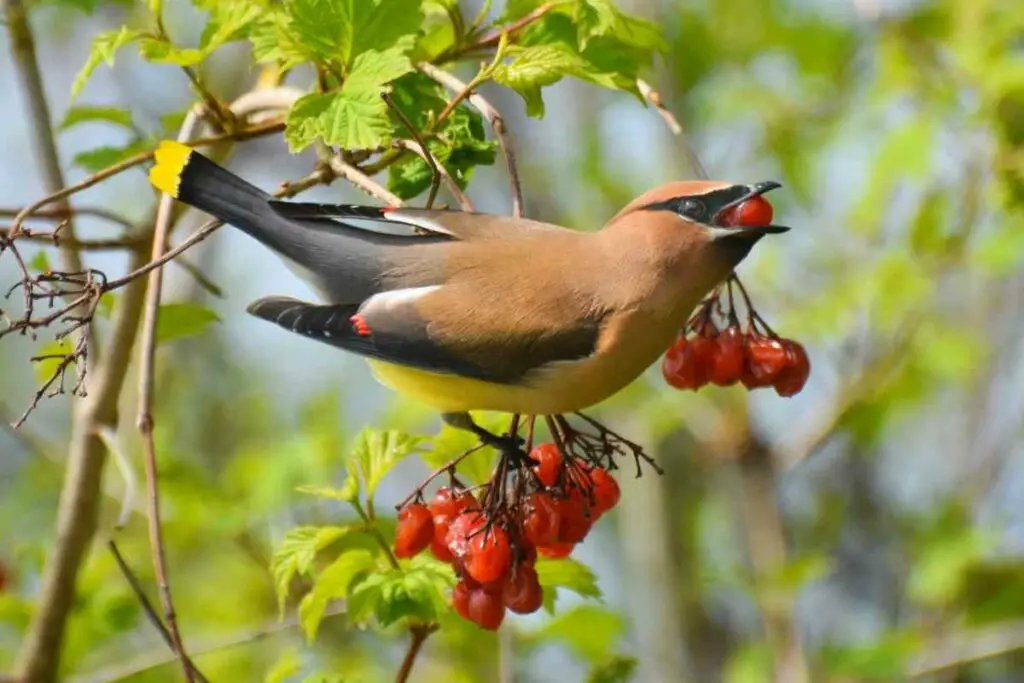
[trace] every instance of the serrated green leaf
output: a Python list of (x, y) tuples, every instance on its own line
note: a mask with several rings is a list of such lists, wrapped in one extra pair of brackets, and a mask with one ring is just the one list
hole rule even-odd
[[(309, 51), (311, 56), (326, 61), (337, 61), (345, 66), (354, 66), (354, 60), (367, 51), (385, 51), (398, 43), (401, 38), (414, 34), (419, 28), (422, 17), (422, 0), (294, 0), (289, 5), (290, 17), (289, 28)], [(412, 47), (412, 42), (406, 42), (405, 51)]]
[(372, 498), (380, 482), (389, 471), (403, 459), (417, 451), (419, 446), (426, 438), (407, 434), (396, 430), (382, 431), (364, 429), (357, 437), (348, 461), (348, 472), (358, 471), (364, 485), (365, 494), (368, 499)]
[(182, 48), (174, 45), (165, 39), (155, 38), (145, 38), (140, 41), (140, 48), (142, 56), (147, 60), (154, 63), (169, 64), (185, 67), (197, 64), (205, 59), (207, 55), (205, 51), (195, 48)]
[[(485, 125), (479, 113), (461, 104), (448, 116), (439, 129), (437, 137), (429, 140), (427, 146), (437, 163), (443, 165), (449, 174), (461, 188), (465, 189), (476, 167), (480, 165), (492, 165), (496, 159), (497, 142), (487, 139)], [(403, 199), (412, 198), (428, 189), (433, 179), (432, 170), (425, 160), (417, 155), (411, 155), (389, 167), (389, 188)], [(435, 97), (436, 91), (425, 89), (420, 91), (410, 88), (402, 89), (403, 82), (395, 87), (395, 96), (401, 93), (404, 100), (400, 105), (396, 96), (396, 104), (415, 126), (422, 130), (444, 107), (446, 102), (443, 98)]]
[(282, 68), (289, 69), (310, 60), (309, 51), (291, 28), (291, 20), (284, 8), (275, 5), (266, 10), (249, 29), (249, 39), (252, 44), (254, 57), (259, 63), (279, 63)]
[(405, 571), (391, 570), (370, 575), (352, 589), (347, 606), (349, 616), (353, 623), (366, 623), (372, 616), (382, 629), (402, 619), (409, 618), (421, 621), (434, 621), (448, 609), (446, 595), (447, 585), (433, 568), (414, 565)]
[(353, 581), (362, 573), (368, 571), (376, 565), (376, 557), (368, 551), (355, 549), (343, 553), (318, 575), (311, 591), (304, 596), (298, 608), (300, 622), (309, 642), (314, 641), (328, 603), (332, 600), (346, 597)]
[(138, 140), (127, 145), (121, 146), (104, 146), (76, 154), (73, 158), (72, 163), (90, 173), (95, 173), (115, 165), (133, 156), (152, 150), (155, 146), (154, 142), (149, 140)]
[(595, 666), (588, 675), (585, 683), (628, 683), (634, 679), (638, 666), (638, 660), (633, 657), (621, 655), (613, 655), (610, 659)]
[(64, 357), (73, 352), (74, 348), (72, 343), (66, 338), (52, 341), (45, 344), (36, 352), (35, 356), (54, 356), (50, 358), (45, 358), (34, 363), (34, 373), (37, 381), (41, 384), (49, 380), (62, 362)]
[(357, 477), (349, 474), (340, 488), (309, 486), (300, 486), (296, 488), (296, 491), (318, 497), (338, 500), (346, 502), (352, 502), (358, 499), (359, 493), (359, 482)]
[(218, 0), (209, 6), (210, 17), (201, 37), (199, 45), (201, 51), (208, 55), (221, 46), (228, 43), (246, 38), (252, 26), (266, 10), (265, 3), (249, 0)]
[(36, 272), (43, 273), (50, 272), (51, 268), (46, 252), (39, 249), (28, 263), (28, 267)]
[(115, 55), (118, 50), (139, 38), (141, 33), (124, 25), (121, 29), (101, 33), (94, 39), (86, 62), (74, 80), (71, 91), (72, 101), (80, 92), (97, 67), (102, 63), (113, 66)]
[(308, 526), (294, 528), (288, 532), (272, 559), (271, 568), (276, 588), (280, 612), (282, 616), (292, 580), (298, 575), (307, 575), (318, 553), (350, 532), (351, 527), (313, 527)]
[(579, 35), (579, 48), (584, 51), (592, 37), (603, 36), (614, 38), (626, 45), (662, 52), (667, 51), (668, 46), (658, 26), (652, 22), (624, 14), (612, 0), (576, 0), (575, 14)]
[(107, 106), (87, 105), (78, 105), (69, 108), (57, 130), (64, 131), (82, 123), (97, 122), (105, 122), (114, 124), (131, 130), (133, 126), (131, 113), (125, 109)]
[(544, 607), (550, 613), (554, 613), (554, 603), (559, 589), (568, 589), (583, 597), (602, 601), (602, 594), (598, 586), (596, 577), (590, 568), (575, 560), (570, 558), (555, 560), (540, 557), (535, 565), (541, 585), (544, 589)]
[(593, 665), (603, 661), (626, 631), (626, 623), (622, 616), (607, 608), (591, 605), (581, 605), (573, 607), (554, 617), (540, 629), (531, 635), (531, 639), (546, 642), (553, 640), (559, 641), (566, 645), (570, 651), (583, 660)]
[(161, 305), (157, 329), (157, 343), (161, 344), (169, 341), (198, 335), (205, 331), (211, 324), (220, 321), (219, 316), (213, 311), (201, 305), (183, 302)]
[(314, 93), (300, 98), (289, 112), (285, 136), (292, 151), (297, 152), (312, 144), (319, 136), (325, 143), (347, 149), (372, 149), (390, 142), (392, 127), (387, 106), (380, 96), (384, 85), (412, 70), (412, 65), (403, 53), (405, 47), (398, 47), (384, 52), (371, 51), (360, 54), (356, 59), (350, 74), (339, 90), (324, 94)]

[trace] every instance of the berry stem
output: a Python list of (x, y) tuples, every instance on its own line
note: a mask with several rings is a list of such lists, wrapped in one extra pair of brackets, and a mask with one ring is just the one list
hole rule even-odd
[(410, 635), (411, 637), (408, 649), (395, 679), (395, 683), (406, 683), (409, 679), (414, 663), (424, 643), (431, 633), (438, 629), (437, 624), (418, 624), (410, 627)]
[[(455, 476), (455, 468), (459, 464), (467, 457), (483, 448), (485, 444), (480, 444), (466, 451), (442, 466), (433, 471), (422, 481), (416, 487), (408, 496), (396, 505), (396, 509), (400, 509), (410, 502), (415, 499), (422, 499), (423, 495), (423, 489), (439, 476), (447, 472), (451, 475), (453, 483), (459, 483)], [(459, 484), (460, 488), (465, 488)]]
[(384, 551), (389, 562), (394, 569), (400, 569), (399, 562), (393, 551), (391, 546), (381, 533), (373, 519), (371, 519), (357, 498), (352, 504), (358, 515), (363, 521), (367, 531), (377, 542)]

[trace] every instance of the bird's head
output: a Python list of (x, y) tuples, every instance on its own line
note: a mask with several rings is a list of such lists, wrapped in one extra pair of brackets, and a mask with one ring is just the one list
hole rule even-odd
[(672, 271), (676, 272), (688, 286), (698, 288), (710, 287), (725, 277), (745, 258), (756, 243), (766, 235), (787, 232), (789, 227), (772, 224), (773, 209), (763, 195), (781, 186), (775, 181), (766, 181), (747, 185), (716, 181), (676, 181), (655, 188), (638, 197), (625, 207), (607, 224), (607, 228), (638, 248), (642, 248)]
[(791, 228), (773, 224), (773, 208), (763, 195), (782, 186), (778, 182), (766, 181), (750, 184), (735, 184), (719, 181), (676, 181), (655, 188), (638, 197), (620, 211), (609, 224), (617, 223), (629, 218), (628, 222), (642, 229), (647, 225), (657, 230), (679, 231), (694, 248), (707, 251), (728, 262), (731, 269), (746, 257), (754, 245), (765, 235), (784, 233)]

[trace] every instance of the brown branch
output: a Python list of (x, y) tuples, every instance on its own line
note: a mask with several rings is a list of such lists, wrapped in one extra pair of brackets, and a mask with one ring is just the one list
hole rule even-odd
[(407, 683), (416, 659), (424, 643), (431, 633), (437, 630), (437, 626), (432, 624), (430, 625), (418, 625), (410, 627), (410, 643), (400, 668), (396, 676), (395, 683)]
[[(124, 171), (152, 160), (155, 152), (147, 151), (133, 156), (101, 171), (76, 184), (55, 192), (20, 211), (13, 221), (11, 238), (15, 237), (20, 232), (23, 222), (43, 207), (62, 200), (97, 184)], [(196, 148), (227, 142), (236, 142), (281, 132), (285, 126), (284, 121), (275, 121), (232, 132), (203, 138), (186, 143), (191, 147)]]
[[(99, 218), (122, 226), (129, 230), (136, 228), (132, 222), (116, 213), (101, 207), (80, 207), (76, 208), (66, 207), (53, 208), (55, 209), (42, 210), (35, 212), (31, 217), (39, 220), (62, 221), (77, 216), (87, 216)], [(13, 218), (21, 213), (21, 209), (14, 209), (0, 208), (0, 217), (6, 217)]]
[(345, 161), (342, 155), (333, 153), (321, 143), (317, 145), (318, 154), (322, 162), (331, 170), (335, 177), (344, 179), (370, 195), (392, 206), (401, 206), (403, 203), (401, 199), (373, 180), (367, 175), (354, 166)]
[[(523, 216), (523, 201), (521, 183), (514, 155), (508, 141), (508, 135), (501, 113), (481, 95), (475, 93), (468, 95), (467, 99), (488, 121), (492, 128), (496, 137), (507, 167), (513, 200), (513, 216), (518, 218)], [(417, 65), (417, 69), (425, 75), (441, 84), (457, 95), (467, 90), (468, 85), (449, 72), (426, 62)]]
[(665, 122), (672, 134), (680, 138), (691, 169), (699, 178), (707, 179), (708, 175), (691, 142), (675, 115), (665, 107), (660, 93), (643, 80), (639, 79), (635, 82), (642, 95), (654, 105), (658, 113)]
[[(19, 240), (38, 242), (56, 247), (73, 249), (80, 252), (87, 251), (99, 251), (132, 250), (138, 248), (147, 238), (142, 234), (129, 234), (121, 237), (102, 239), (74, 239), (66, 238), (52, 232), (39, 233), (22, 228), (17, 236)], [(0, 228), (0, 240), (5, 239), (12, 233), (12, 229)]]
[[(417, 129), (396, 104), (389, 92), (383, 91), (382, 97), (403, 125), (414, 139), (419, 154), (429, 166), (432, 172), (432, 178), (428, 198), (425, 205), (428, 209), (433, 207), (442, 178), (441, 166), (439, 166), (425, 141)], [(404, 144), (399, 147), (408, 148)]]
[[(471, 212), (475, 211), (475, 205), (463, 191), (444, 166), (439, 164), (436, 169), (463, 211)], [(418, 155), (430, 164), (430, 160), (433, 156), (419, 143), (411, 140), (398, 139), (393, 142), (394, 145), (410, 151)], [(429, 200), (427, 206), (431, 206)]]
[[(111, 538), (107, 543), (108, 548), (113, 556), (116, 564), (132, 590), (147, 617), (156, 628), (168, 646), (174, 649), (173, 637), (166, 625), (162, 622), (152, 603), (146, 595), (139, 580), (123, 558), (115, 542)], [(195, 665), (191, 659), (187, 659), (187, 663), (194, 675), (201, 683), (210, 683), (207, 679)]]
[[(154, 436), (154, 422), (152, 408), (157, 325), (162, 294), (163, 271), (160, 266), (149, 271), (147, 294), (144, 306), (140, 345), (142, 349), (139, 374), (139, 404), (137, 416), (137, 426), (143, 442), (148, 508), (148, 525), (154, 570), (171, 647), (179, 659), (186, 681), (193, 683), (195, 676), (183, 643), (176, 617), (167, 571), (160, 515), (158, 477)], [(151, 262), (155, 261), (164, 255), (174, 217), (174, 199), (165, 193), (160, 199), (153, 235)], [(202, 122), (199, 115), (194, 108), (186, 117), (178, 138), (180, 142), (189, 141)]]
[(497, 46), (500, 42), (503, 33), (512, 34), (527, 27), (540, 19), (560, 4), (566, 3), (550, 2), (538, 7), (530, 13), (508, 25), (504, 26), (473, 43), (459, 47), (453, 48), (440, 55), (436, 60), (439, 65), (484, 50)]

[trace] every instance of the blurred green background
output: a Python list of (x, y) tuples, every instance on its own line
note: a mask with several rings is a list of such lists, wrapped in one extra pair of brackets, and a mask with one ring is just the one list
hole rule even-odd
[[(509, 618), (501, 636), (452, 625), (429, 639), (412, 681), (615, 681), (613, 653), (636, 659), (634, 681), (918, 681), (987, 683), (1024, 681), (1024, 397), (1021, 361), (1024, 303), (1024, 4), (1016, 0), (622, 0), (621, 7), (659, 23), (671, 47), (650, 77), (711, 177), (740, 182), (778, 179), (785, 188), (772, 194), (778, 220), (796, 229), (757, 248), (739, 271), (763, 314), (780, 333), (805, 343), (814, 365), (808, 388), (794, 399), (713, 388), (682, 394), (665, 385), (657, 368), (593, 413), (646, 446), (666, 469), (665, 477), (621, 478), (624, 497), (575, 554), (596, 573), (604, 602), (561, 595), (557, 614)], [(361, 360), (276, 330), (243, 313), (246, 303), (267, 294), (310, 296), (274, 256), (235, 231), (222, 230), (187, 257), (224, 291), (218, 299), (181, 268), (169, 268), (167, 300), (202, 302), (221, 317), (204, 334), (163, 347), (159, 356), (158, 437), (168, 561), (182, 629), (205, 674), (217, 682), (262, 680), (274, 666), (334, 672), (348, 680), (391, 680), (404, 650), (402, 633), (351, 630), (340, 616), (326, 618), (313, 645), (289, 619), (279, 623), (270, 560), (287, 531), (296, 525), (342, 523), (346, 509), (296, 492), (297, 485), (339, 485), (343, 458), (362, 426), (433, 434), (437, 418), (378, 387)], [(695, 176), (681, 139), (631, 97), (567, 79), (546, 91), (546, 118), (530, 120), (515, 93), (489, 84), (483, 90), (504, 113), (522, 170), (527, 216), (577, 227), (597, 227), (637, 194), (664, 181)], [(29, 621), (53, 533), (69, 436), (68, 399), (48, 400), (18, 433), (0, 428), (0, 560), (10, 577), (0, 599), (0, 673), (11, 666)], [(106, 467), (100, 536), (82, 570), (62, 668), (75, 682), (179, 680), (175, 665), (101, 544), (116, 517), (124, 485), (115, 467)], [(120, 26), (134, 9), (118, 2), (84, 14), (70, 0), (32, 4), (32, 24), (55, 118), (66, 110), (72, 82), (96, 33)], [(127, 52), (88, 84), (88, 101), (116, 103), (150, 126), (192, 101), (187, 82), (174, 68), (149, 65)], [(16, 209), (43, 195), (10, 59), (1, 57), (0, 208)], [(279, 136), (239, 145), (229, 166), (266, 189), (309, 172), (312, 154), (292, 156)], [(0, 341), (0, 408), (6, 425), (28, 404), (37, 381), (28, 359), (50, 336), (34, 344), (18, 336)], [(90, 190), (78, 199), (143, 221), (153, 209), (153, 196), (138, 169)], [(211, 89), (230, 100), (252, 79), (248, 48), (240, 42), (217, 53), (206, 69)], [(135, 513), (117, 538), (132, 567), (152, 586), (143, 498), (135, 498)], [(116, 129), (84, 127), (59, 136), (70, 182), (88, 175), (69, 163), (76, 153), (124, 140)], [(506, 178), (499, 164), (480, 168), (468, 192), (482, 210), (507, 212)], [(413, 457), (388, 476), (377, 499), (388, 511), (428, 470)], [(141, 473), (141, 447), (134, 427), (136, 370), (133, 365), (121, 406), (121, 431), (127, 454)], [(203, 27), (187, 2), (166, 2), (166, 22), (182, 41), (194, 40)], [(355, 201), (363, 196), (340, 183), (308, 192), (308, 200)], [(88, 262), (110, 272), (122, 272), (127, 256), (102, 252)], [(79, 234), (109, 235), (109, 226), (82, 220)], [(0, 258), (0, 283), (15, 281), (11, 260)], [(202, 222), (188, 213), (179, 236)]]

